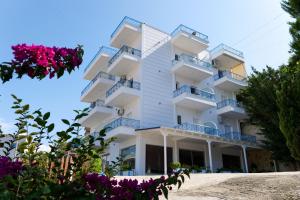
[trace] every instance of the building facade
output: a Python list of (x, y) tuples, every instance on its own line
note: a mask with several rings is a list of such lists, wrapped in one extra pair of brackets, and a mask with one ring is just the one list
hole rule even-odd
[(239, 90), (247, 85), (245, 66), (243, 53), (224, 44), (218, 46), (214, 48), (209, 48), (209, 41), (207, 36), (184, 25), (179, 25), (172, 33), (168, 33), (129, 17), (125, 17), (111, 35), (110, 43), (111, 47), (102, 47), (84, 71), (84, 79), (91, 81), (81, 93), (81, 101), (90, 103), (90, 113), (80, 121), (82, 125), (90, 130), (90, 134), (95, 134), (103, 128), (107, 128), (107, 137), (116, 137), (116, 141), (112, 143), (107, 151), (106, 158), (108, 162), (113, 160), (120, 155), (131, 165), (137, 175), (167, 173), (171, 162), (178, 162), (187, 167), (206, 167), (212, 171), (216, 171), (221, 168), (232, 169), (240, 169), (245, 172), (249, 171), (247, 152), (252, 149), (258, 149), (256, 134), (244, 122), (247, 116), (242, 106), (236, 99), (236, 95)]

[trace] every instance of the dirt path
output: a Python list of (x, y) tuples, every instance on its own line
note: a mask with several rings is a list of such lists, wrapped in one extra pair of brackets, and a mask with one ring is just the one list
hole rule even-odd
[(214, 174), (192, 175), (191, 180), (186, 182), (183, 188), (178, 191), (171, 191), (169, 199), (174, 200), (200, 200), (204, 199), (211, 200), (244, 200), (248, 199), (263, 200), (280, 200), (284, 199), (293, 200), (300, 200), (300, 173), (294, 172), (296, 173), (274, 173), (252, 174)]

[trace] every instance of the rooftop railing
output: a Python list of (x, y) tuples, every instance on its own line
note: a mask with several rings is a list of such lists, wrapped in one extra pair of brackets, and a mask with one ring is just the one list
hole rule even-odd
[(124, 53), (131, 55), (138, 56), (136, 57), (141, 57), (141, 51), (137, 49), (124, 45), (125, 46), (122, 46), (119, 50), (108, 62), (108, 66), (109, 66), (116, 60)]
[(243, 107), (241, 103), (236, 100), (232, 99), (227, 99), (223, 100), (217, 103), (217, 109), (224, 108), (222, 107), (228, 106), (239, 107)]
[(116, 119), (106, 125), (105, 126), (106, 130), (109, 131), (118, 127), (124, 126), (126, 127), (130, 127), (136, 129), (140, 128), (140, 121), (138, 120), (133, 119), (129, 118), (120, 117)]
[(136, 81), (130, 80), (121, 80), (119, 81), (109, 89), (106, 93), (106, 97), (109, 97), (111, 95), (120, 88), (123, 87), (134, 88), (132, 89), (140, 90), (140, 83)]
[(112, 39), (115, 35), (120, 29), (124, 24), (128, 24), (136, 27), (140, 27), (142, 23), (142, 22), (139, 21), (129, 17), (125, 16), (122, 21), (121, 21), (117, 27), (111, 35), (111, 37)]
[(186, 122), (175, 126), (176, 129), (178, 129), (195, 132), (205, 134), (219, 137), (232, 140), (249, 142), (252, 143), (256, 143), (256, 137), (251, 135), (242, 134), (238, 132), (226, 132), (226, 133), (218, 129), (202, 125), (189, 123)]
[(174, 98), (184, 93), (186, 93), (196, 95), (202, 98), (214, 101), (215, 99), (215, 95), (214, 93), (210, 93), (210, 92), (193, 87), (186, 85), (181, 86), (179, 89), (178, 89), (173, 92), (173, 96)]
[(199, 67), (210, 69), (212, 69), (212, 65), (209, 63), (199, 59), (199, 58), (194, 57), (186, 54), (182, 54), (176, 58), (172, 61), (173, 66), (174, 65), (179, 62), (182, 61), (190, 64), (195, 65)]
[(208, 36), (195, 30), (190, 28), (186, 26), (181, 24), (182, 25), (180, 25), (171, 33), (171, 37), (172, 36), (174, 37), (177, 33), (182, 32), (186, 33), (192, 36), (194, 36), (198, 38), (205, 43), (209, 43), (208, 38)]
[(98, 73), (90, 82), (82, 91), (81, 94), (81, 96), (87, 92), (96, 81), (100, 78), (102, 78), (115, 81), (115, 76), (101, 71), (102, 72), (98, 72)]
[(97, 53), (90, 62), (84, 70), (85, 73), (91, 66), (91, 65), (94, 61), (100, 54), (105, 53), (111, 56), (113, 56), (117, 51), (118, 50), (109, 47), (103, 46), (102, 46)]
[(226, 77), (230, 79), (236, 80), (244, 82), (245, 81), (247, 81), (247, 78), (238, 74), (232, 73), (234, 72), (224, 71), (219, 71), (217, 75), (216, 73), (214, 76), (214, 80), (216, 80), (220, 79), (224, 77)]
[(243, 52), (240, 51), (233, 48), (229, 46), (224, 44), (221, 44), (219, 45), (210, 51), (211, 54), (213, 54), (223, 50), (227, 51), (233, 54), (242, 58), (244, 58)]

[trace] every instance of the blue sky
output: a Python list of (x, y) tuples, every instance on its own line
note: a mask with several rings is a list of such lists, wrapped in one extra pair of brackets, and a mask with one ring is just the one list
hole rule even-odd
[(12, 57), (11, 45), (22, 43), (74, 47), (78, 44), (82, 44), (85, 50), (84, 61), (79, 70), (58, 80), (46, 80), (39, 81), (26, 78), (19, 80), (13, 80), (0, 86), (0, 122), (6, 130), (11, 128), (15, 116), (10, 108), (12, 101), (10, 94), (15, 94), (35, 108), (41, 108), (45, 111), (51, 111), (52, 122), (58, 122), (62, 118), (73, 118), (72, 110), (82, 108), (88, 105), (80, 102), (80, 92), (89, 82), (82, 79), (84, 69), (101, 45), (109, 45), (110, 35), (125, 15), (152, 25), (168, 32), (172, 32), (178, 24), (184, 24), (209, 36), (211, 48), (222, 42), (232, 46), (244, 52), (248, 71), (250, 73), (250, 66), (255, 66), (258, 70), (268, 65), (275, 67), (286, 62), (288, 58), (289, 43), (290, 39), (287, 22), (291, 18), (281, 9), (279, 0), (254, 0), (250, 1), (238, 0), (228, 0), (224, 1), (216, 0), (187, 0), (183, 1), (163, 0), (140, 1), (136, 0), (119, 1), (113, 0), (108, 1), (100, 0), (53, 0), (49, 1), (33, 0), (3, 0), (0, 4), (1, 9), (0, 16), (0, 62), (9, 61)]

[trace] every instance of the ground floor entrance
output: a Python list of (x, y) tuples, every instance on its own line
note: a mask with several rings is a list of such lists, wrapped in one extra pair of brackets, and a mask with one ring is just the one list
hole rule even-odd
[(184, 168), (194, 168), (205, 167), (205, 160), (204, 153), (203, 151), (199, 151), (183, 149), (179, 149), (179, 161)]
[[(164, 150), (163, 146), (150, 145), (146, 145), (146, 159), (145, 164), (146, 168), (145, 172), (148, 174), (163, 174), (164, 172)], [(168, 172), (171, 172), (170, 164), (173, 162), (172, 151), (173, 151), (171, 147), (168, 147), (167, 150), (167, 164)]]
[(233, 171), (237, 171), (237, 172), (241, 171), (242, 167), (241, 166), (241, 160), (240, 156), (230, 155), (222, 154), (223, 168), (223, 170)]

